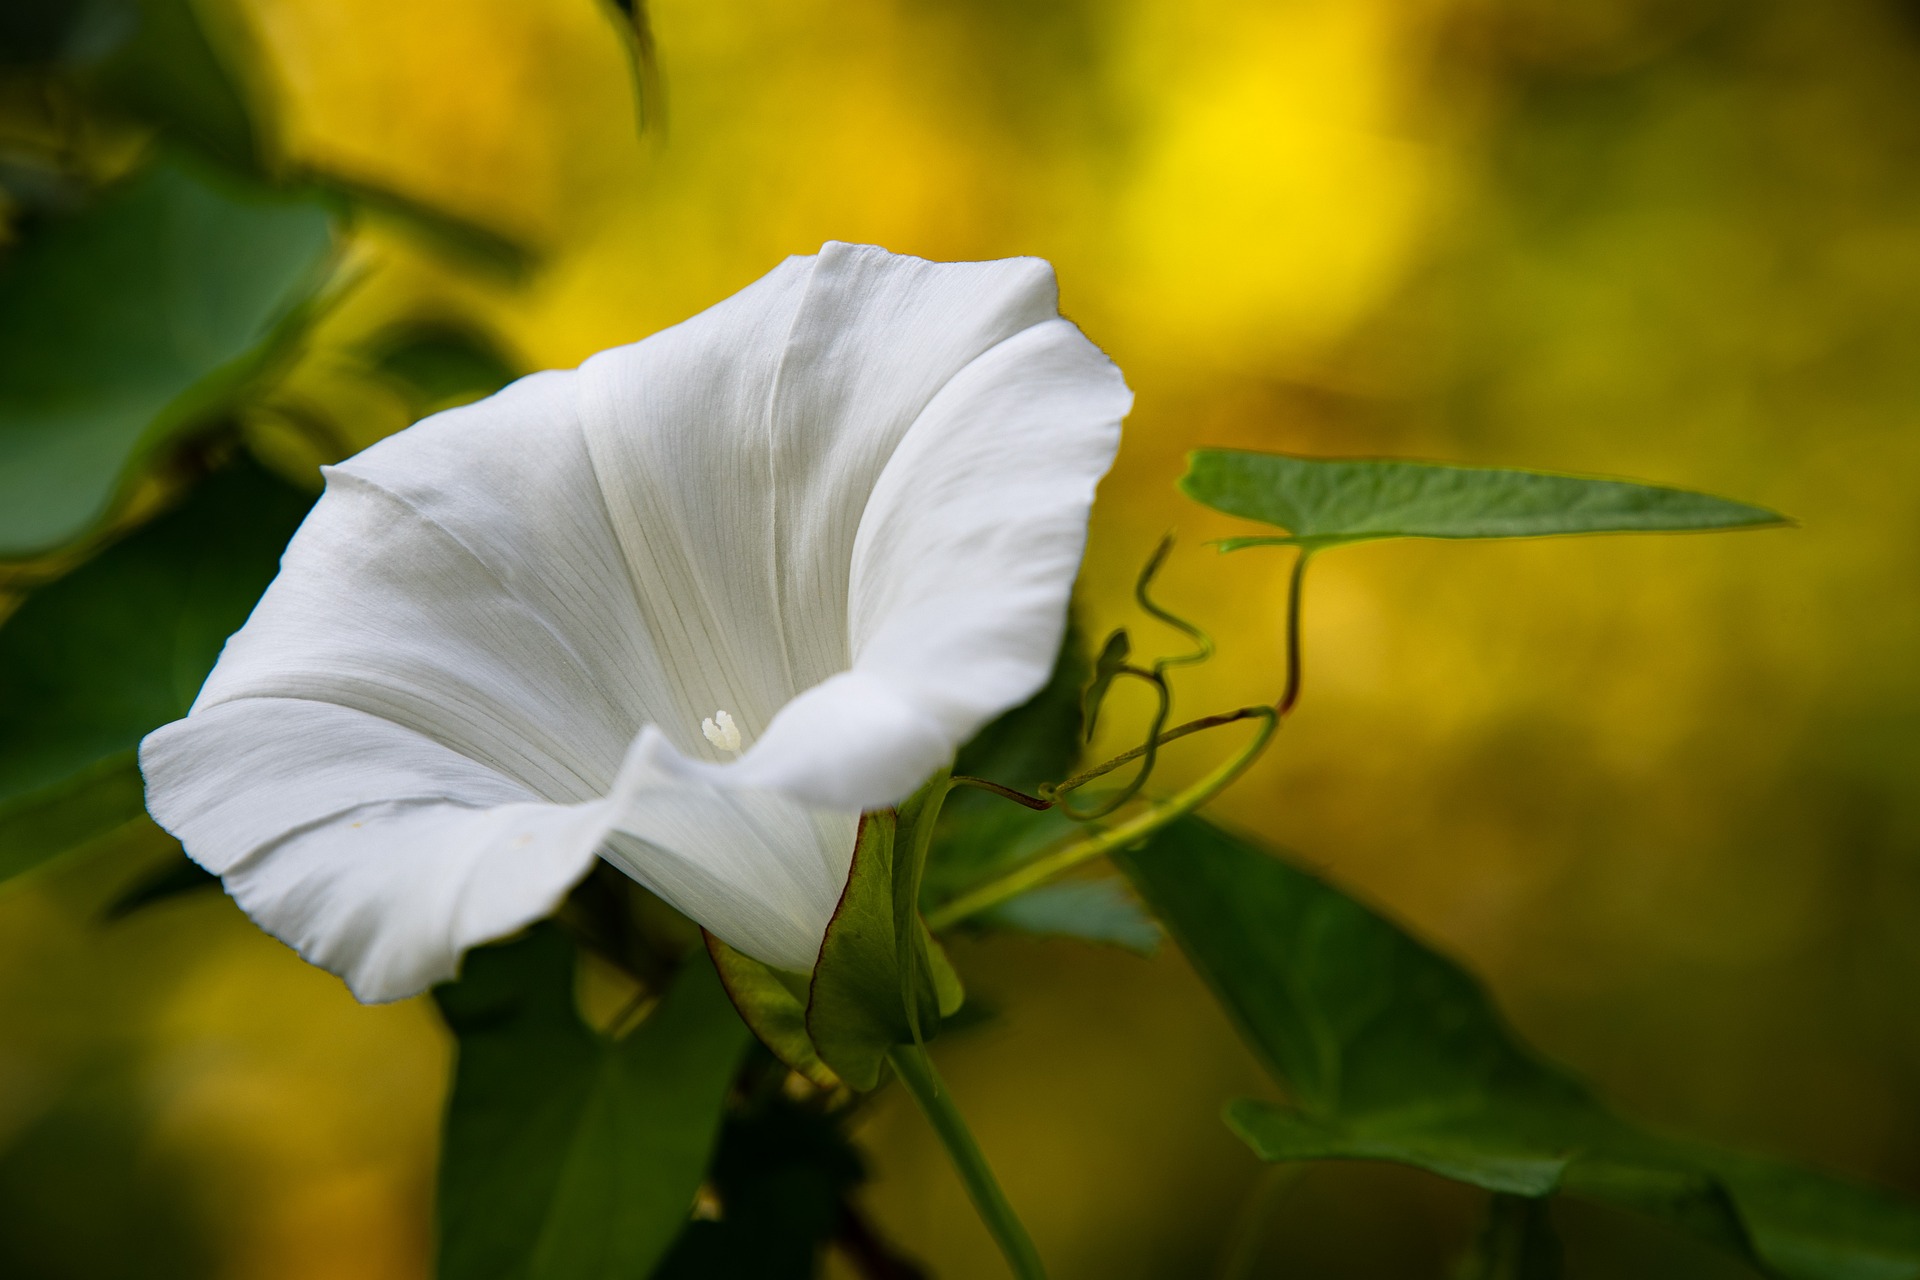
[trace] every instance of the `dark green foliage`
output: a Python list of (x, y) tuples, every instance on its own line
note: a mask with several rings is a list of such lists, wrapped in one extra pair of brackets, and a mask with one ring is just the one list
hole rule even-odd
[(220, 1271), (214, 1248), (198, 1216), (181, 1169), (154, 1154), (146, 1123), (132, 1100), (141, 1093), (132, 1080), (115, 1080), (82, 1088), (6, 1136), (0, 1151), (0, 1275), (10, 1280), (201, 1280)]
[[(199, 4), (192, 0), (124, 0), (111, 8), (123, 10), (129, 36), (100, 65), (92, 77), (102, 97), (146, 123), (158, 126), (170, 139), (243, 175), (270, 172), (274, 167), (260, 106), (235, 69), (250, 62), (259, 67), (259, 58), (244, 59), (246, 37), (233, 18), (210, 22), (221, 13), (217, 4)], [(90, 7), (103, 13), (110, 7), (96, 0)]]
[(277, 570), (280, 552), (311, 505), (312, 497), (242, 461), (204, 481), (181, 507), (157, 519), (72, 573), (34, 593), (0, 629), (0, 798), (11, 798), (73, 775), (89, 765), (132, 749), (147, 731), (185, 714), (228, 636), (241, 625)]
[(1651, 1134), (1617, 1117), (1588, 1090), (1520, 1046), (1474, 979), (1373, 912), (1317, 878), (1201, 820), (1188, 818), (1116, 858), (1290, 1096), (1290, 1107), (1241, 1100), (1228, 1109), (1228, 1123), (1267, 1160), (1380, 1159), (1409, 1164), (1498, 1192), (1537, 1197), (1559, 1191), (1656, 1215), (1730, 1249), (1786, 1280), (1893, 1280), (1920, 1276), (1920, 1209), (1881, 1193), (1781, 1163), (1731, 1154)]
[(0, 882), (30, 869), (70, 849), (74, 849), (145, 814), (143, 783), (131, 752), (110, 757), (66, 779), (30, 793), (0, 801)]
[(379, 334), (365, 351), (376, 372), (400, 384), (421, 414), (482, 398), (498, 390), (517, 376), (513, 364), (489, 337), (469, 327), (447, 323), (425, 323), (400, 326)]
[(152, 522), (67, 576), (35, 592), (0, 629), (0, 876), (12, 874), (142, 812), (132, 751), (147, 732), (186, 713), (227, 637), (240, 627), (278, 568), (279, 555), (313, 499), (247, 462), (224, 469), (200, 485), (183, 506)]
[(847, 1215), (846, 1198), (866, 1177), (862, 1161), (835, 1118), (770, 1091), (727, 1119), (708, 1181), (718, 1204), (718, 1218), (692, 1221), (653, 1275), (654, 1280), (812, 1280), (826, 1244), (842, 1232)]
[(1547, 1200), (1496, 1193), (1489, 1204), (1487, 1221), (1470, 1257), (1457, 1271), (1455, 1280), (1562, 1280), (1562, 1252), (1551, 1221)]
[(985, 927), (1043, 937), (1056, 937), (1110, 945), (1148, 956), (1157, 950), (1162, 936), (1158, 925), (1120, 881), (1111, 879), (1075, 880), (1035, 888), (983, 914), (977, 922)]
[(520, 940), (470, 954), (462, 980), (436, 989), (435, 998), (459, 1046), (446, 1120), (439, 1184), (439, 1276), (444, 1280), (627, 1280), (646, 1275), (684, 1227), (717, 1137), (727, 1090), (749, 1039), (704, 955), (694, 952), (661, 1003), (636, 1030), (617, 1042), (594, 1032), (577, 1015), (573, 992), (574, 949), (564, 934), (552, 926), (538, 926)]
[(0, 68), (36, 67), (51, 63), (81, 63), (93, 61), (123, 44), (137, 27), (137, 17), (131, 0), (11, 0), (0, 8)]
[(155, 904), (220, 888), (221, 882), (218, 878), (189, 859), (182, 853), (141, 877), (116, 896), (107, 906), (103, 916), (110, 921), (122, 919)]
[(323, 205), (216, 180), (176, 163), (152, 166), (82, 215), (44, 227), (0, 266), (0, 557), (23, 557), (52, 549), (78, 536), (101, 518), (137, 461), (172, 440), (217, 424), (293, 336), (292, 320), (317, 286), (332, 249), (331, 221)]
[(1390, 537), (1477, 538), (1725, 529), (1780, 524), (1785, 518), (1763, 508), (1681, 489), (1524, 470), (1478, 468), (1394, 460), (1315, 459), (1235, 450), (1206, 449), (1193, 452), (1179, 488), (1191, 498), (1224, 512), (1285, 528), (1289, 536), (1229, 539), (1223, 549), (1270, 544), (1319, 546)]

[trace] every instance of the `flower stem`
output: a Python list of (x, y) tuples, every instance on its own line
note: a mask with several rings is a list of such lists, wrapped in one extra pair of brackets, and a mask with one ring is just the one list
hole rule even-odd
[(902, 1044), (890, 1051), (889, 1061), (944, 1145), (980, 1217), (995, 1240), (1017, 1280), (1045, 1280), (1044, 1268), (1035, 1246), (1005, 1196), (951, 1096), (936, 1073), (923, 1047)]
[(1274, 707), (1262, 706), (1242, 709), (1247, 718), (1259, 720), (1259, 730), (1252, 742), (1240, 753), (1190, 787), (1144, 809), (1131, 819), (1038, 857), (938, 907), (926, 915), (928, 926), (937, 932), (1014, 897), (1090, 859), (1141, 841), (1162, 827), (1196, 809), (1233, 782), (1264, 751), (1280, 720)]

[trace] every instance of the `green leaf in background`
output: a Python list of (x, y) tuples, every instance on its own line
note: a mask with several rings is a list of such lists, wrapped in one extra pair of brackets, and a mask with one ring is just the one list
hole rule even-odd
[[(652, 1276), (652, 1280), (814, 1280), (827, 1242), (837, 1237), (848, 1247), (858, 1244), (846, 1207), (846, 1198), (867, 1176), (863, 1162), (834, 1117), (790, 1100), (777, 1091), (758, 1098), (727, 1119), (709, 1181), (718, 1203), (718, 1217), (693, 1220)], [(906, 1277), (908, 1273), (868, 1268), (860, 1275)]]
[[(863, 1091), (876, 1087), (888, 1049), (932, 1034), (942, 1016), (956, 1012), (964, 998), (956, 975), (921, 920), (916, 906), (920, 877), (915, 862), (924, 855), (926, 807), (946, 781), (942, 775), (896, 810), (863, 814), (848, 883), (827, 930), (809, 988), (806, 1029), (822, 1060), (849, 1086)], [(916, 1004), (910, 1009), (906, 1001), (909, 990)]]
[(124, 25), (129, 37), (106, 58), (94, 75), (99, 89), (110, 102), (160, 128), (177, 141), (245, 176), (273, 171), (270, 135), (260, 121), (269, 114), (260, 101), (263, 86), (246, 83), (239, 71), (267, 66), (237, 14), (226, 7), (229, 0), (91, 0), (89, 20), (96, 24), (108, 17)]
[(144, 787), (132, 752), (111, 756), (71, 777), (41, 789), (0, 801), (0, 882), (29, 870), (65, 852), (145, 816)]
[(34, 592), (0, 628), (0, 879), (133, 818), (144, 810), (132, 751), (147, 732), (186, 713), (227, 637), (239, 628), (277, 570), (280, 553), (312, 503), (311, 496), (242, 461), (201, 482), (183, 505), (151, 522), (67, 576)]
[(421, 322), (391, 327), (370, 340), (363, 353), (375, 372), (398, 384), (406, 393), (420, 416), (488, 396), (519, 376), (513, 364), (490, 337), (470, 327), (452, 323)]
[(11, 0), (0, 8), (0, 67), (29, 67), (58, 62), (77, 62), (93, 59), (118, 46), (133, 32), (136, 23), (131, 0)]
[(471, 953), (462, 980), (436, 989), (435, 998), (459, 1045), (447, 1113), (439, 1183), (439, 1278), (449, 1280), (626, 1280), (647, 1275), (685, 1225), (719, 1132), (728, 1088), (749, 1039), (711, 967), (696, 950), (658, 1006), (639, 1027), (618, 1042), (597, 1034), (580, 1019), (574, 1004), (574, 948), (561, 930), (539, 925), (519, 941)]
[(1194, 450), (1179, 485), (1184, 494), (1217, 510), (1284, 528), (1288, 536), (1229, 539), (1220, 544), (1225, 551), (1253, 545), (1321, 546), (1392, 537), (1495, 538), (1604, 533), (1714, 530), (1782, 524), (1785, 517), (1760, 507), (1675, 488), (1524, 470), (1478, 468), (1394, 460), (1319, 459), (1237, 450)]
[(148, 872), (119, 893), (106, 907), (102, 917), (110, 922), (122, 919), (155, 904), (222, 888), (220, 879), (191, 860), (181, 851), (171, 860)]
[(1063, 938), (1119, 947), (1142, 955), (1153, 955), (1162, 939), (1159, 925), (1117, 879), (1071, 880), (1034, 888), (983, 914), (976, 922), (988, 928), (1043, 937)]
[(650, 132), (664, 141), (667, 122), (665, 89), (658, 63), (657, 48), (648, 13), (647, 0), (606, 0), (627, 54), (635, 90), (636, 123), (641, 134)]
[(1290, 1097), (1291, 1107), (1242, 1100), (1229, 1108), (1228, 1122), (1264, 1159), (1378, 1159), (1402, 1162), (1498, 1192), (1537, 1197), (1556, 1191), (1661, 1216), (1788, 1280), (1912, 1280), (1920, 1275), (1920, 1209), (1888, 1195), (1783, 1163), (1741, 1156), (1648, 1133), (1615, 1116), (1586, 1089), (1521, 1047), (1472, 976), (1323, 881), (1199, 819), (1185, 819), (1116, 859)]
[(1457, 1280), (1561, 1280), (1563, 1273), (1561, 1249), (1551, 1222), (1546, 1200), (1497, 1193), (1490, 1202), (1487, 1221), (1470, 1257), (1456, 1273)]
[(297, 165), (285, 175), (285, 184), (291, 188), (305, 187), (327, 198), (351, 216), (356, 227), (363, 220), (387, 223), (414, 243), (433, 251), (459, 267), (477, 270), (509, 284), (523, 281), (540, 263), (544, 252), (519, 235), (487, 224), (463, 213), (441, 207), (382, 183), (332, 170)]
[(315, 202), (278, 197), (208, 178), (175, 163), (153, 166), (79, 217), (45, 227), (0, 264), (0, 558), (22, 558), (49, 550), (82, 534), (105, 514), (118, 488), (141, 457), (170, 439), (215, 421), (292, 337), (292, 320), (313, 295), (333, 250), (328, 214)]

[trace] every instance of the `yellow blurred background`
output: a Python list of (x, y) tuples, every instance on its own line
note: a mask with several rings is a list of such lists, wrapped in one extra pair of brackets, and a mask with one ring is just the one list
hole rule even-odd
[[(443, 203), (541, 246), (546, 265), (522, 282), (475, 277), (374, 226), (353, 248), (364, 277), (296, 378), (368, 444), (405, 419), (329, 369), (360, 335), (419, 314), (480, 317), (529, 368), (563, 366), (681, 319), (829, 238), (946, 259), (1038, 254), (1056, 263), (1066, 312), (1118, 360), (1139, 396), (1120, 463), (1103, 488), (1083, 588), (1092, 630), (1129, 623), (1130, 579), (1162, 531), (1181, 535), (1162, 594), (1215, 633), (1223, 656), (1178, 687), (1190, 715), (1276, 692), (1282, 553), (1215, 554), (1204, 541), (1239, 529), (1174, 493), (1183, 451), (1200, 443), (1553, 467), (1697, 486), (1786, 510), (1801, 528), (1736, 536), (1367, 546), (1325, 557), (1308, 580), (1306, 698), (1279, 745), (1218, 810), (1290, 848), (1483, 973), (1522, 1032), (1647, 1121), (1920, 1190), (1920, 430), (1920, 7), (1908, 0), (1036, 0), (793, 0), (761, 6), (654, 0), (668, 126), (642, 137), (621, 40), (589, 0), (246, 0), (278, 81), (285, 150)], [(45, 1276), (152, 1276), (160, 1258), (222, 1280), (407, 1280), (428, 1274), (433, 1146), (449, 1046), (426, 1004), (366, 1009), (210, 895), (102, 926), (97, 908), (154, 854), (129, 835), (0, 892), (0, 1228), (68, 1242)], [(996, 1023), (942, 1044), (943, 1067), (1059, 1279), (1211, 1276), (1250, 1202), (1276, 1207), (1254, 1275), (1441, 1277), (1475, 1227), (1476, 1197), (1413, 1172), (1330, 1165), (1276, 1186), (1216, 1118), (1227, 1097), (1269, 1090), (1182, 961), (999, 940), (957, 954)], [(944, 1278), (1003, 1274), (922, 1120), (891, 1097), (866, 1122), (875, 1220)], [(1563, 1209), (1573, 1277), (1748, 1274), (1624, 1216)], [(1168, 782), (1225, 747), (1202, 742), (1167, 763)]]

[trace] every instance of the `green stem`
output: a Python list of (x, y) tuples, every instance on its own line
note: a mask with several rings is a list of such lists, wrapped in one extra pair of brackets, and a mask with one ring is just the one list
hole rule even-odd
[(1045, 1270), (1035, 1246), (1005, 1196), (951, 1096), (936, 1073), (923, 1047), (904, 1045), (890, 1050), (889, 1059), (903, 1084), (924, 1113), (946, 1149), (976, 1209), (1018, 1280), (1045, 1280)]
[(1304, 576), (1312, 552), (1310, 548), (1302, 546), (1292, 570), (1289, 581), (1286, 621), (1286, 686), (1277, 707), (1280, 716), (1284, 717), (1291, 711), (1299, 696), (1302, 684), (1302, 651), (1300, 624)]
[(1305, 1166), (1297, 1161), (1267, 1166), (1244, 1201), (1234, 1223), (1216, 1280), (1253, 1280), (1259, 1265), (1269, 1223), (1280, 1201), (1302, 1176)]
[(1151, 805), (1129, 820), (1030, 861), (997, 878), (946, 903), (927, 914), (927, 925), (937, 932), (1010, 899), (1093, 858), (1136, 843), (1171, 822), (1200, 807), (1234, 781), (1265, 750), (1280, 720), (1274, 708), (1264, 706), (1243, 709), (1248, 718), (1257, 719), (1261, 726), (1253, 741), (1240, 753), (1190, 787), (1161, 802)]

